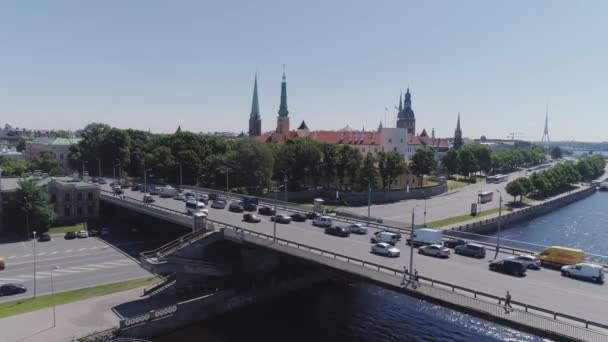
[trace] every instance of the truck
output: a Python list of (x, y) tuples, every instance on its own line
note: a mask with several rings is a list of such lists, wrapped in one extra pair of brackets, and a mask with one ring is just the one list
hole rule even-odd
[(564, 247), (558, 246), (552, 246), (547, 248), (542, 252), (536, 255), (541, 262), (542, 265), (546, 266), (559, 267), (567, 265), (572, 265), (582, 263), (584, 262), (584, 252), (583, 250)]
[(480, 203), (484, 203), (491, 202), (493, 198), (493, 193), (488, 191), (486, 191), (478, 194), (478, 202)]
[(423, 229), (418, 229), (413, 232), (413, 239), (407, 239), (406, 242), (408, 244), (413, 244), (414, 247), (425, 245), (437, 244), (442, 245), (442, 231), (434, 229), (422, 228)]

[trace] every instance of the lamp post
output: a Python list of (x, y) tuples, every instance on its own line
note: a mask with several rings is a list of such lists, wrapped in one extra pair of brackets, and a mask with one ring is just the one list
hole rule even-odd
[(101, 170), (101, 160), (100, 158), (96, 158), (98, 162), (98, 177), (102, 177)]
[(277, 198), (277, 194), (282, 186), (279, 187), (274, 189), (273, 188), (274, 196), (274, 204), (273, 209), (274, 213), (273, 224), (273, 241), (276, 242), (276, 233), (277, 221), (276, 217), (277, 213), (276, 208)]
[(368, 180), (368, 206), (367, 219), (367, 223), (369, 226), (371, 219), (371, 182), (372, 181)]
[(55, 266), (51, 271), (50, 273), (51, 275), (50, 279), (51, 281), (51, 291), (52, 301), (53, 321), (53, 328), (57, 327), (56, 326), (56, 314), (55, 303), (54, 290), (53, 271), (58, 269), (60, 268), (59, 266)]
[(119, 178), (122, 179), (122, 170), (120, 160), (117, 158), (116, 160), (118, 167)]
[[(118, 166), (120, 168), (120, 164), (114, 164), (113, 167), (113, 178), (116, 179), (116, 167)], [(119, 179), (120, 177), (120, 169), (119, 170)]]
[(179, 166), (179, 175), (180, 183), (179, 188), (180, 192), (182, 191), (183, 181), (182, 164), (180, 161)]
[[(33, 245), (33, 259), (34, 291), (33, 298), (36, 298), (37, 292), (37, 281), (36, 279), (37, 267), (36, 244), (35, 231), (33, 231), (33, 237), (32, 241)], [(25, 207), (26, 211), (26, 225), (27, 237), (29, 240), (29, 218), (31, 209), (30, 206), (29, 198), (26, 196), (24, 196)]]
[(496, 190), (497, 193), (499, 193), (499, 214), (497, 222), (497, 241), (494, 260), (495, 259), (496, 259), (498, 255), (500, 246), (501, 226), (502, 206), (502, 194), (500, 190)]
[(423, 225), (426, 229), (427, 225), (426, 223), (427, 209), (427, 200), (425, 197), (424, 202), (424, 223)]
[(284, 202), (287, 202), (287, 184), (288, 180), (287, 173), (284, 173)]
[(410, 254), (409, 271), (410, 275), (413, 274), (413, 268), (414, 248), (414, 234), (415, 226), (414, 222), (415, 218), (415, 208), (420, 205), (416, 204), (412, 209), (412, 213), (411, 215), (412, 219), (411, 223), (410, 240)]
[(82, 175), (81, 179), (84, 180), (85, 168), (86, 163), (87, 165), (87, 161), (83, 160), (82, 163)]

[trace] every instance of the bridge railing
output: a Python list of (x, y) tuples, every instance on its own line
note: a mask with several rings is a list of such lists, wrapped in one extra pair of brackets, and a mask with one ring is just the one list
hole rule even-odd
[[(401, 277), (405, 276), (403, 270), (394, 268), (326, 250), (312, 246), (280, 238), (276, 238), (270, 235), (216, 222), (217, 225), (226, 229), (234, 230), (237, 234), (245, 234), (276, 242), (288, 246), (303, 250), (323, 256), (350, 263), (380, 272)], [(602, 340), (608, 339), (608, 325), (583, 319), (569, 315), (516, 301), (511, 301), (512, 306), (521, 313), (532, 314), (547, 320), (551, 320), (551, 324), (563, 324), (565, 330), (576, 329), (593, 329), (589, 332), (579, 332), (582, 334), (595, 334), (602, 337)], [(504, 298), (490, 294), (470, 289), (446, 282), (437, 280), (419, 275), (418, 279), (421, 284), (445, 291), (466, 296), (474, 299), (481, 300), (501, 308), (504, 302)]]

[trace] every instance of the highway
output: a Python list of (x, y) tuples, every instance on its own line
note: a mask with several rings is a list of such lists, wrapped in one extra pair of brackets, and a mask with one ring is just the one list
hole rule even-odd
[[(529, 270), (524, 278), (519, 278), (488, 271), (488, 262), (493, 256), (493, 252), (488, 251), (486, 259), (480, 260), (456, 255), (452, 255), (449, 259), (440, 259), (419, 255), (414, 251), (414, 268), (418, 270), (420, 275), (498, 296), (504, 296), (507, 290), (511, 292), (513, 300), (605, 324), (608, 324), (608, 286), (591, 283), (562, 277), (558, 271), (543, 269), (537, 271)], [(322, 228), (314, 227), (309, 220), (305, 222), (293, 222), (289, 224), (277, 224), (277, 237), (327, 250), (395, 268), (401, 268), (409, 264), (409, 247), (400, 242), (397, 246), (402, 252), (400, 257), (391, 259), (371, 254), (369, 238), (374, 229), (365, 236), (352, 235), (348, 239), (325, 235)], [(242, 215), (224, 210), (209, 208), (209, 218), (218, 221), (267, 234), (273, 234), (273, 224), (268, 217), (261, 216), (262, 222), (255, 224), (242, 222)], [(185, 202), (156, 196), (154, 205), (185, 212)], [(125, 189), (125, 196), (141, 200), (143, 194)], [(510, 255), (500, 253), (499, 260)], [(103, 185), (105, 191), (111, 188), (107, 185)]]
[[(26, 286), (28, 290), (25, 294), (0, 297), (0, 302), (33, 296), (34, 273), (33, 244), (36, 243), (37, 262), (36, 263), (37, 295), (41, 295), (51, 293), (51, 271), (53, 278), (54, 291), (58, 292), (150, 276), (149, 272), (140, 267), (136, 259), (130, 258), (121, 251), (100, 239), (92, 237), (81, 239), (66, 240), (61, 236), (53, 236), (52, 241), (43, 242), (33, 241), (8, 243), (0, 244), (0, 255), (6, 259), (6, 269), (0, 272), (0, 283), (20, 283)], [(124, 241), (115, 245), (123, 250), (138, 249), (138, 242)]]

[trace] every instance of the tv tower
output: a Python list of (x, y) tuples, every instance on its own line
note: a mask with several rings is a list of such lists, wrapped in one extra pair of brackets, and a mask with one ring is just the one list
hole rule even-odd
[(549, 133), (548, 126), (548, 105), (547, 103), (546, 109), (546, 113), (544, 130), (543, 135), (541, 139), (541, 144), (542, 142), (545, 146), (550, 143)]

